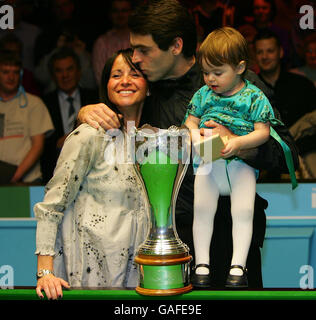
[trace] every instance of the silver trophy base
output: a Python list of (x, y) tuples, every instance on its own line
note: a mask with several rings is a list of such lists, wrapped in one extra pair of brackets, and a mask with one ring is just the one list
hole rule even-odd
[(167, 230), (167, 232), (165, 228), (157, 228), (151, 230), (147, 239), (138, 249), (138, 254), (143, 255), (161, 255), (159, 256), (169, 255), (188, 254), (189, 250), (188, 246), (184, 243), (175, 235), (175, 231), (172, 229)]

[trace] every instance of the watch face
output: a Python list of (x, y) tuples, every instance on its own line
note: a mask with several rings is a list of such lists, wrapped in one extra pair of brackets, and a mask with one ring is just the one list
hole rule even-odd
[(37, 278), (40, 278), (44, 276), (45, 275), (49, 274), (53, 274), (53, 273), (52, 271), (43, 269), (44, 270), (39, 270), (36, 275), (37, 275)]

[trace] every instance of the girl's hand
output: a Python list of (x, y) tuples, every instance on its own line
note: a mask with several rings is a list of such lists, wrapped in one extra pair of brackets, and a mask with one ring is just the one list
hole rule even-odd
[[(204, 125), (211, 129), (212, 129), (212, 134), (219, 134), (222, 138), (223, 136), (227, 136), (230, 138), (237, 137), (237, 135), (233, 134), (228, 128), (212, 120), (211, 120), (204, 122)], [(205, 132), (204, 131), (204, 130), (207, 131), (210, 129), (201, 129), (201, 134), (206, 136), (210, 135)]]
[(51, 299), (55, 300), (59, 298), (62, 298), (63, 294), (62, 291), (62, 287), (68, 288), (69, 290), (70, 286), (64, 279), (58, 278), (51, 274), (48, 274), (38, 279), (37, 283), (36, 292), (39, 297), (40, 298), (44, 298), (42, 291), (43, 289), (49, 301)]
[(238, 140), (238, 137), (236, 138), (229, 139), (225, 146), (221, 151), (221, 154), (223, 158), (229, 158), (235, 155), (238, 155), (242, 145), (239, 138)]

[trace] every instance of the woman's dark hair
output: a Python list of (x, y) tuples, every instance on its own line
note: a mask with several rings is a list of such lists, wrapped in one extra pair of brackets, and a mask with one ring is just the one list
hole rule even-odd
[(114, 63), (116, 59), (119, 55), (123, 55), (122, 56), (126, 62), (132, 69), (139, 70), (136, 65), (132, 63), (133, 50), (130, 48), (126, 49), (123, 49), (118, 51), (111, 56), (105, 63), (102, 73), (101, 81), (99, 89), (99, 96), (100, 102), (104, 103), (105, 104), (112, 110), (117, 113), (120, 113), (116, 106), (110, 101), (108, 96), (107, 85), (110, 78), (112, 68)]
[(180, 37), (183, 41), (183, 47), (182, 52), (184, 57), (190, 58), (195, 54), (197, 46), (197, 38), (196, 27), (193, 18), (187, 9), (178, 0), (151, 0), (136, 8), (129, 19), (129, 28), (132, 33), (143, 35), (151, 35), (153, 39), (160, 49), (164, 51), (168, 50), (171, 45), (173, 45), (175, 38)]

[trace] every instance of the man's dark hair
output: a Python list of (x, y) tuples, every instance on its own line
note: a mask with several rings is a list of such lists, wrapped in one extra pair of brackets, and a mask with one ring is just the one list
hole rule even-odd
[(255, 46), (256, 42), (256, 41), (270, 39), (272, 38), (275, 39), (278, 46), (279, 47), (281, 47), (280, 39), (276, 33), (269, 29), (261, 29), (256, 35), (253, 42)]
[(5, 47), (9, 44), (14, 43), (18, 45), (19, 53), (22, 54), (23, 44), (21, 40), (14, 34), (13, 33), (9, 33), (7, 34), (1, 38), (0, 43), (0, 49), (1, 51), (6, 50), (10, 50)]
[(77, 54), (70, 48), (66, 47), (62, 47), (53, 54), (50, 58), (48, 63), (48, 67), (51, 74), (52, 76), (54, 72), (54, 65), (55, 61), (63, 59), (70, 57), (72, 58), (80, 71), (81, 67), (80, 60)]
[(183, 42), (183, 48), (182, 52), (185, 58), (189, 58), (196, 54), (197, 42), (197, 37), (195, 24), (193, 19), (187, 9), (176, 0), (152, 0), (136, 8), (129, 20), (129, 28), (132, 33), (143, 35), (151, 35), (153, 39), (161, 50), (166, 51), (173, 43), (175, 38), (178, 37), (182, 38)]
[(20, 56), (8, 50), (1, 50), (0, 53), (0, 65), (10, 65), (17, 66), (21, 68), (22, 66), (22, 62)]

